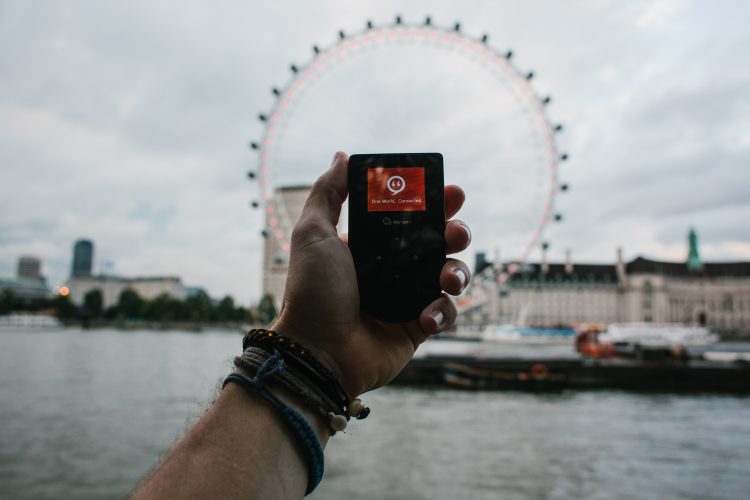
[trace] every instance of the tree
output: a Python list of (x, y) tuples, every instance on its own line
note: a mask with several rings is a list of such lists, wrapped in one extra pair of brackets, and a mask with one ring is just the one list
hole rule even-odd
[(215, 310), (216, 316), (216, 320), (221, 322), (224, 321), (230, 321), (234, 320), (235, 310), (234, 301), (231, 296), (225, 296), (219, 303)]
[(118, 313), (126, 318), (142, 318), (144, 311), (144, 301), (134, 290), (127, 288), (120, 293), (117, 307)]
[(146, 308), (146, 312), (145, 316), (149, 319), (160, 321), (172, 321), (185, 319), (183, 312), (184, 308), (182, 302), (173, 298), (167, 294), (161, 294), (149, 302)]
[(2, 290), (0, 293), (0, 315), (7, 314), (11, 313), (14, 310), (16, 302), (15, 298), (13, 294), (10, 290)]
[(95, 318), (100, 316), (102, 311), (103, 301), (103, 295), (101, 289), (94, 289), (87, 292), (84, 297), (84, 309), (89, 316)]
[(257, 310), (257, 317), (258, 321), (262, 324), (268, 324), (275, 319), (276, 315), (276, 309), (274, 305), (273, 297), (269, 294), (265, 294), (262, 298), (258, 305)]
[(51, 304), (55, 311), (57, 318), (62, 320), (74, 318), (76, 314), (76, 309), (75, 305), (71, 303), (69, 296), (58, 295), (53, 299)]
[(200, 290), (185, 301), (187, 319), (194, 321), (201, 321), (205, 322), (213, 320), (214, 310), (212, 301), (205, 291)]
[(255, 321), (252, 311), (245, 308), (239, 305), (235, 310), (234, 315), (234, 320), (236, 321), (250, 323), (254, 323)]

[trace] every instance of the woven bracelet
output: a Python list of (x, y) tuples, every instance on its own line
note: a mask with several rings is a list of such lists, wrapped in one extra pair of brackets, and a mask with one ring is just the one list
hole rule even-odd
[(223, 388), (230, 382), (238, 383), (246, 389), (250, 390), (264, 398), (279, 410), (284, 421), (290, 429), (306, 458), (306, 464), (308, 472), (308, 483), (305, 495), (311, 493), (321, 481), (324, 471), (324, 459), (323, 450), (317, 435), (305, 418), (298, 412), (287, 405), (273, 394), (266, 385), (264, 381), (272, 379), (286, 368), (284, 361), (277, 351), (262, 364), (253, 377), (238, 373), (232, 373), (223, 381)]
[[(319, 389), (315, 384), (311, 384), (303, 374), (296, 373), (292, 366), (287, 364), (286, 369), (278, 373), (273, 381), (278, 385), (297, 395), (302, 403), (326, 421), (332, 436), (345, 429), (351, 416), (348, 412), (349, 408), (340, 406)], [(271, 355), (261, 348), (249, 347), (242, 354), (234, 359), (234, 365), (250, 374), (255, 373)]]
[(351, 399), (333, 372), (317, 360), (310, 350), (298, 342), (276, 332), (265, 329), (253, 329), (246, 334), (243, 339), (243, 350), (249, 347), (259, 347), (270, 353), (276, 350), (281, 351), (284, 359), (293, 364), (301, 370), (307, 371), (310, 376), (319, 381), (317, 386), (344, 409)]

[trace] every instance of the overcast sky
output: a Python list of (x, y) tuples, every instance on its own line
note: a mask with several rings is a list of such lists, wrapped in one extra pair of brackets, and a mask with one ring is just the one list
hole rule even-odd
[[(460, 20), (466, 32), (489, 34), (494, 47), (513, 49), (523, 67), (536, 71), (535, 86), (555, 96), (549, 113), (567, 125), (560, 144), (572, 156), (560, 175), (573, 189), (557, 202), (566, 220), (548, 232), (552, 260), (561, 260), (567, 247), (578, 261), (609, 262), (619, 245), (628, 259), (640, 255), (661, 259), (684, 260), (686, 233), (692, 224), (699, 232), (703, 257), (708, 260), (750, 260), (750, 9), (746, 2), (626, 1), (578, 2), (192, 2), (0, 2), (0, 275), (13, 275), (19, 255), (38, 255), (53, 287), (68, 277), (74, 240), (83, 237), (94, 240), (97, 270), (110, 261), (110, 272), (126, 275), (178, 274), (187, 285), (201, 286), (217, 297), (228, 293), (245, 302), (260, 298), (261, 216), (247, 207), (258, 191), (244, 176), (256, 163), (246, 144), (263, 132), (256, 115), (272, 106), (270, 87), (289, 81), (289, 63), (307, 60), (312, 43), (334, 43), (338, 29), (359, 30), (369, 17), (378, 23), (391, 22), (395, 13), (416, 22), (428, 14), (444, 26)], [(478, 210), (466, 209), (480, 246), (496, 244)], [(309, 161), (314, 171), (326, 169), (332, 149), (325, 159), (316, 152)], [(473, 154), (492, 155), (492, 143), (479, 141)], [(476, 193), (481, 205), (491, 206), (491, 194)], [(460, 184), (462, 172), (457, 169), (449, 177)]]

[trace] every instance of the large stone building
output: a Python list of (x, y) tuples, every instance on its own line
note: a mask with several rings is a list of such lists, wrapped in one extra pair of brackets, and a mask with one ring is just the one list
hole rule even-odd
[[(309, 185), (281, 187), (277, 189), (269, 205), (270, 209), (266, 214), (266, 222), (263, 264), (263, 294), (272, 296), (277, 308), (280, 304), (283, 296), (288, 269), (289, 245), (291, 230), (301, 216), (304, 205), (310, 190)], [(277, 237), (278, 231), (281, 238)]]
[(695, 233), (691, 231), (688, 258), (685, 262), (663, 262), (640, 257), (625, 263), (619, 251), (615, 264), (540, 263), (527, 265), (500, 286), (497, 281), (501, 271), (486, 261), (478, 272), (469, 295), (473, 294), (475, 307), (466, 307), (463, 323), (482, 324), (516, 322), (542, 326), (569, 325), (577, 323), (646, 322), (706, 325), (716, 331), (750, 335), (750, 262), (701, 263)]
[(183, 300), (187, 297), (188, 293), (187, 289), (178, 277), (168, 276), (142, 277), (129, 278), (109, 275), (99, 275), (97, 276), (71, 276), (64, 285), (68, 286), (70, 301), (77, 305), (82, 305), (87, 293), (97, 289), (101, 291), (103, 296), (103, 306), (107, 308), (117, 304), (121, 293), (127, 289), (131, 289), (144, 299), (151, 300), (161, 295), (167, 295), (176, 299)]

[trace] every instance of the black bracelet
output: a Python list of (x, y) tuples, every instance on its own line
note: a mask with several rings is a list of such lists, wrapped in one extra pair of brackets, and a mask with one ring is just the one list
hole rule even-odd
[[(352, 414), (349, 410), (357, 410), (356, 416), (360, 416), (363, 406), (360, 400), (353, 401), (345, 409), (332, 400), (315, 385), (310, 383), (305, 373), (298, 373), (291, 364), (287, 364), (287, 368), (278, 374), (274, 381), (281, 387), (297, 395), (302, 403), (327, 422), (332, 436), (345, 429)], [(235, 366), (251, 374), (255, 373), (271, 355), (262, 348), (254, 347), (248, 347), (242, 354), (234, 359)]]
[(265, 329), (253, 329), (246, 334), (243, 339), (243, 350), (249, 347), (260, 347), (270, 353), (276, 350), (280, 350), (286, 361), (303, 371), (307, 371), (309, 375), (308, 379), (315, 382), (317, 386), (333, 400), (337, 402), (344, 410), (352, 399), (345, 390), (334, 373), (317, 360), (310, 350), (298, 342), (276, 332)]
[(265, 384), (266, 379), (271, 379), (286, 368), (280, 353), (276, 352), (263, 363), (257, 371), (255, 378), (239, 373), (232, 373), (224, 380), (223, 387), (231, 382), (238, 383), (246, 389), (258, 394), (280, 410), (282, 418), (292, 432), (306, 457), (306, 462), (308, 473), (308, 483), (305, 495), (311, 493), (321, 481), (324, 471), (324, 457), (322, 447), (315, 432), (305, 418), (298, 412), (287, 405), (273, 394)]

